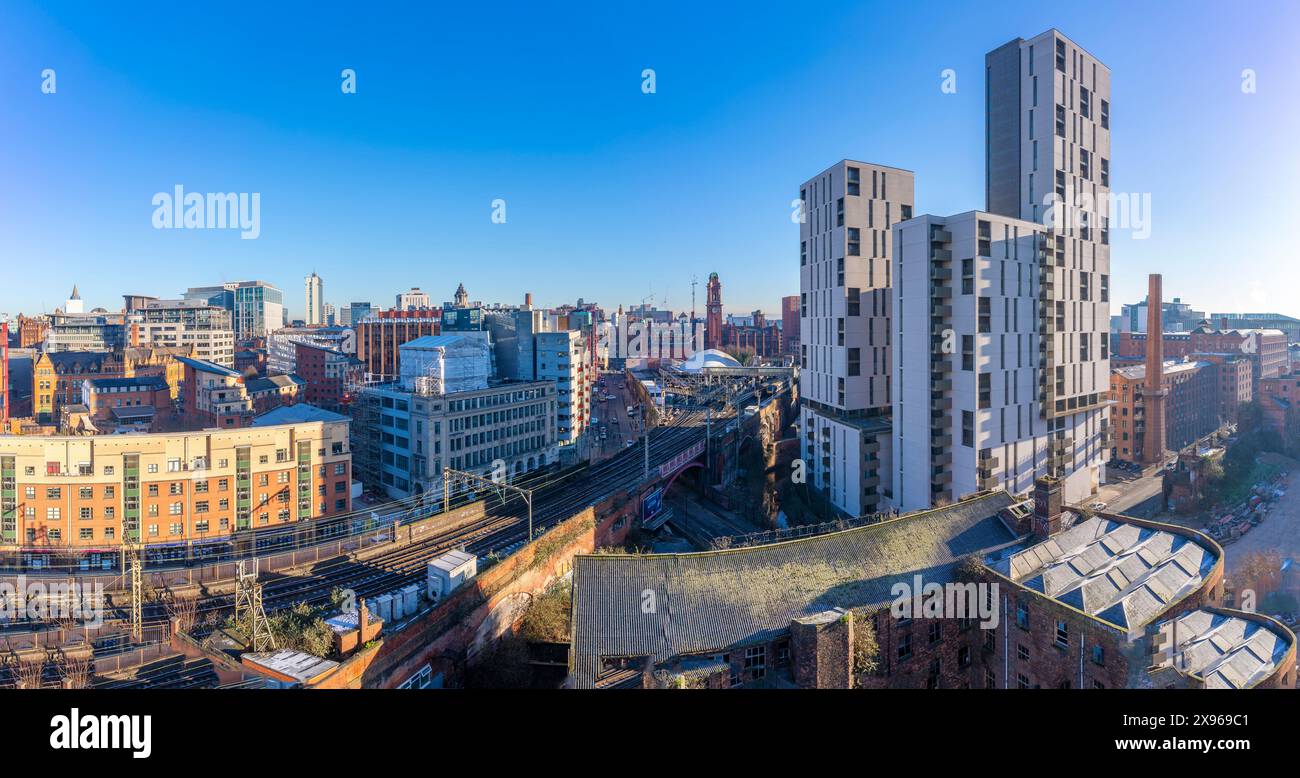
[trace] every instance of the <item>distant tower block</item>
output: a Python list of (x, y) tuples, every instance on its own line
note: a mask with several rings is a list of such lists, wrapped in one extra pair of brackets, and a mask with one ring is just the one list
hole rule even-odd
[(1162, 275), (1153, 273), (1149, 277), (1147, 344), (1145, 378), (1143, 390), (1143, 399), (1145, 419), (1145, 431), (1143, 441), (1143, 461), (1147, 463), (1163, 462), (1165, 434), (1165, 391), (1163, 383)]

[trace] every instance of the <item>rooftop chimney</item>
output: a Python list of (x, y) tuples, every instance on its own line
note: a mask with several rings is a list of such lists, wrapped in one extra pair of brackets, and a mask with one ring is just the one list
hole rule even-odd
[(525, 308), (530, 309), (532, 308), (532, 297), (530, 292), (526, 292), (524, 302)]
[(1163, 336), (1161, 304), (1162, 278), (1161, 274), (1149, 274), (1148, 330), (1145, 379), (1143, 390), (1145, 421), (1145, 431), (1143, 439), (1143, 461), (1147, 463), (1163, 462), (1165, 434), (1165, 392), (1163, 382)]
[(1062, 486), (1060, 480), (1051, 476), (1042, 476), (1034, 480), (1033, 494), (1034, 510), (1032, 521), (1033, 534), (1038, 538), (1046, 539), (1060, 532), (1063, 524)]

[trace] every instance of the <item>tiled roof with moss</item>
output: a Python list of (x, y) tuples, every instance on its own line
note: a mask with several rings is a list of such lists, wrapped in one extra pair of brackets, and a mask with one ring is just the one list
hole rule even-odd
[(730, 550), (682, 554), (578, 556), (575, 561), (573, 619), (574, 681), (579, 688), (596, 687), (603, 657), (650, 657), (653, 664), (677, 656), (722, 651), (736, 646), (770, 641), (789, 628), (790, 620), (834, 608), (880, 607), (890, 601), (892, 584), (921, 575), (927, 583), (951, 581), (954, 567), (967, 555), (987, 553), (1017, 540), (996, 515), (1014, 502), (1005, 492), (995, 492), (948, 506), (910, 514), (877, 524), (786, 542)]

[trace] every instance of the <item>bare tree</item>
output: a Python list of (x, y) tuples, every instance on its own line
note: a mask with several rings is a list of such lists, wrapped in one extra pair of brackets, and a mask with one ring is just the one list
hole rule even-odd
[(45, 661), (39, 660), (19, 661), (14, 665), (13, 671), (18, 689), (36, 689), (41, 688), (44, 673)]
[(64, 680), (64, 688), (75, 689), (84, 689), (89, 688), (91, 676), (92, 665), (89, 657), (74, 658), (62, 654), (58, 664), (58, 668)]
[(197, 599), (190, 597), (185, 598), (173, 597), (167, 604), (168, 615), (177, 622), (181, 632), (188, 632), (197, 624)]

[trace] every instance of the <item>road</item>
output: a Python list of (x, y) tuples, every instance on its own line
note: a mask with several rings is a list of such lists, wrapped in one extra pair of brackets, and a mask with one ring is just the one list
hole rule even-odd
[[(594, 443), (591, 452), (591, 463), (599, 462), (615, 455), (626, 447), (626, 440), (639, 440), (641, 427), (640, 415), (630, 417), (626, 410), (627, 406), (635, 403), (636, 399), (626, 384), (625, 375), (618, 373), (606, 373), (602, 377), (607, 387), (603, 390), (593, 394), (591, 415), (599, 421), (592, 425)], [(607, 428), (607, 436), (605, 440), (598, 439), (601, 426)], [(613, 395), (614, 399), (606, 401), (601, 399), (607, 394)]]

